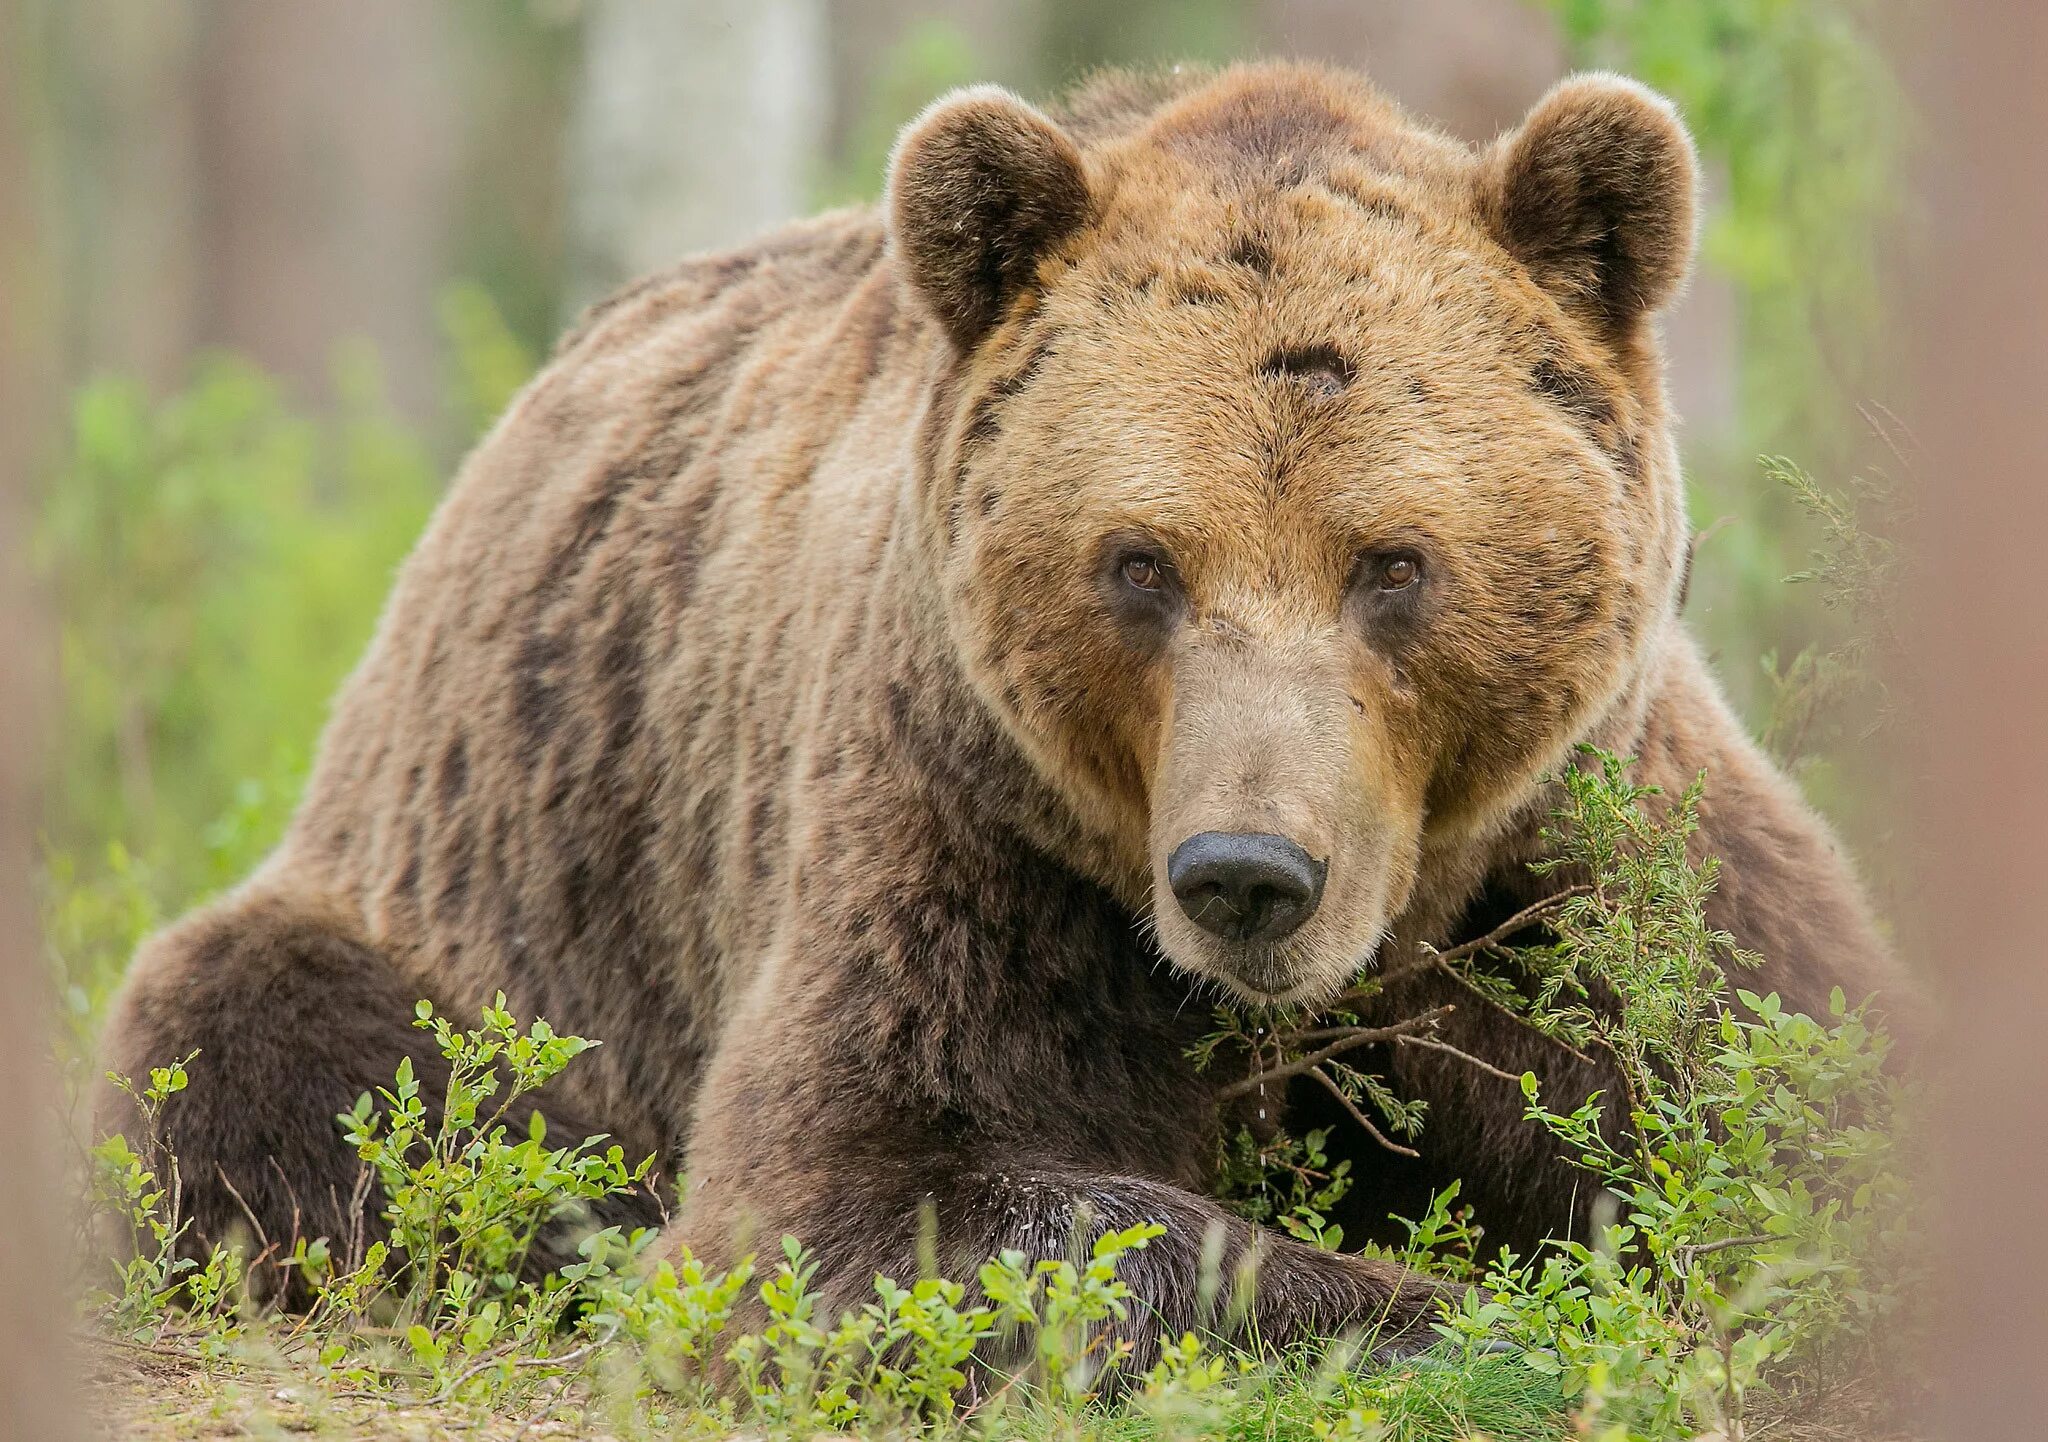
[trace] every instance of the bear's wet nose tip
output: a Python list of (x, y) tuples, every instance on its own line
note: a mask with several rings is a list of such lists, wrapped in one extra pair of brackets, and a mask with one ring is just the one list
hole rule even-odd
[(1327, 868), (1290, 839), (1275, 834), (1208, 831), (1191, 836), (1177, 846), (1167, 863), (1167, 880), (1188, 918), (1209, 932), (1234, 942), (1274, 942), (1293, 932), (1312, 915), (1320, 901)]

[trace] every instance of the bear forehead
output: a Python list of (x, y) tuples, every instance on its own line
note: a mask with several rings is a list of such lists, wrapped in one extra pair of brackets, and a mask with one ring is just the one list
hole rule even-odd
[(1502, 465), (1549, 440), (1552, 452), (1613, 452), (1635, 421), (1638, 404), (1608, 357), (1587, 341), (1509, 261), (1463, 231), (1421, 214), (1363, 211), (1304, 188), (1269, 203), (1184, 206), (1169, 236), (1132, 224), (1077, 250), (1050, 286), (1023, 341), (1028, 354), (1006, 394), (1042, 389), (1088, 400), (1088, 410), (1107, 423), (1157, 421), (1183, 433), (1251, 428), (1291, 452), (1306, 442), (1416, 441), (1426, 433), (1441, 447), (1493, 456)]
[(1075, 96), (1060, 118), (1080, 139), (1096, 208), (1040, 267), (1041, 290), (989, 365), (994, 388), (973, 407), (967, 434), (977, 442), (1015, 421), (1042, 455), (1100, 450), (1132, 460), (1130, 475), (1109, 464), (1101, 476), (1159, 496), (1163, 470), (1199, 460), (1205, 486), (1366, 502), (1387, 484), (1468, 497), (1489, 478), (1521, 494), (1556, 488), (1597, 510), (1643, 498), (1642, 404), (1611, 354), (1509, 255), (1479, 214), (1479, 155), (1417, 123), (1358, 77), (1310, 66), (1262, 63), (1204, 77), (1117, 78), (1109, 91)]
[(1105, 153), (1133, 140), (1222, 172), (1245, 176), (1277, 173), (1297, 177), (1341, 155), (1366, 156), (1386, 168), (1414, 174), (1463, 172), (1473, 162), (1471, 149), (1415, 120), (1358, 74), (1302, 62), (1268, 61), (1235, 65), (1218, 72), (1198, 71), (1145, 75), (1110, 71), (1070, 93), (1055, 109), (1060, 121), (1088, 150)]
[(1600, 353), (1490, 233), (1476, 212), (1477, 158), (1469, 148), (1415, 123), (1359, 78), (1306, 66), (1264, 65), (1230, 71), (1152, 109), (1136, 124), (1087, 144), (1087, 161), (1096, 207), (1092, 222), (1061, 247), (1058, 268), (1093, 282), (1101, 305), (1116, 311), (1122, 289), (1231, 310), (1256, 332), (1247, 343), (1310, 352), (1341, 348), (1339, 330), (1407, 349), (1441, 350), (1453, 364), (1496, 364), (1493, 351), (1520, 370), (1552, 357), (1598, 389), (1619, 382)]
[[(1359, 77), (1298, 64), (1237, 67), (1158, 103), (1139, 123), (1092, 137), (1085, 119), (1080, 124), (1101, 219), (1110, 221), (1151, 210), (1174, 195), (1196, 192), (1240, 204), (1296, 189), (1318, 191), (1372, 207), (1414, 210), (1460, 220), (1469, 216), (1478, 158), (1470, 148), (1413, 120)], [(1084, 94), (1077, 101), (1085, 118), (1090, 99)]]

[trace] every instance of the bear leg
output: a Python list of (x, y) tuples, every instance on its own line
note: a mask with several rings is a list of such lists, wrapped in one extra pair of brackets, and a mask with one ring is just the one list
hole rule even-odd
[[(106, 1067), (141, 1084), (150, 1069), (189, 1057), (189, 1086), (166, 1101), (159, 1128), (164, 1155), (175, 1162), (179, 1215), (189, 1223), (184, 1249), (201, 1257), (216, 1244), (237, 1243), (252, 1255), (251, 1287), (295, 1306), (311, 1301), (298, 1275), (282, 1264), (298, 1239), (327, 1238), (337, 1262), (385, 1234), (382, 1198), (335, 1120), (365, 1092), (392, 1085), (399, 1062), (410, 1056), (432, 1126), (446, 1087), (449, 1069), (429, 1034), (413, 1026), (418, 991), (338, 913), (317, 901), (244, 893), (203, 909), (155, 938), (139, 954), (101, 1045)], [(663, 1210), (652, 1193), (609, 1199), (583, 1226), (657, 1224)], [(128, 1098), (109, 1085), (102, 1092), (95, 1122), (100, 1134), (122, 1132), (141, 1151), (140, 1118)], [(535, 1272), (574, 1259), (576, 1236), (560, 1227), (538, 1243), (528, 1265)], [(542, 1106), (551, 1137), (565, 1140), (601, 1132), (549, 1097)], [(523, 1132), (531, 1111), (522, 1107), (506, 1123)]]

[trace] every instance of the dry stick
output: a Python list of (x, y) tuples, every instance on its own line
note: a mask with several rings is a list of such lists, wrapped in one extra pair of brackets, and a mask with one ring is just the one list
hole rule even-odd
[(286, 1366), (235, 1356), (209, 1357), (195, 1350), (138, 1342), (98, 1332), (82, 1331), (73, 1334), (80, 1342), (119, 1351), (145, 1355), (181, 1363), (210, 1375), (215, 1370), (249, 1372), (278, 1377), (292, 1377), (300, 1375)]
[(1346, 1051), (1377, 1042), (1395, 1040), (1433, 1025), (1456, 1008), (1445, 1004), (1430, 1009), (1414, 1017), (1386, 1027), (1348, 1029), (1345, 1036), (1290, 1062), (1257, 1074), (1219, 1090), (1218, 1097), (1227, 1100), (1249, 1094), (1270, 1083), (1313, 1071), (1322, 1063)]
[(1416, 1150), (1394, 1142), (1386, 1136), (1329, 1075), (1318, 1067), (1313, 1067), (1307, 1072), (1334, 1096), (1357, 1123), (1382, 1146), (1395, 1153), (1413, 1158), (1421, 1155)]
[[(1456, 1009), (1447, 1003), (1399, 1023), (1380, 1028), (1326, 1027), (1300, 1032), (1287, 1040), (1297, 1044), (1322, 1041), (1325, 1045), (1295, 1060), (1255, 1074), (1218, 1092), (1227, 1101), (1263, 1089), (1267, 1084), (1308, 1073), (1340, 1100), (1347, 1112), (1383, 1146), (1411, 1157), (1420, 1154), (1387, 1138), (1321, 1068), (1321, 1063), (1356, 1047), (1387, 1041), (1433, 1049), (1458, 1058), (1484, 1073), (1517, 1084), (1520, 1078), (1432, 1034), (1436, 1023)], [(1427, 946), (1422, 955), (1386, 972), (1364, 986), (1343, 993), (1330, 1004), (1334, 1007), (1376, 996), (1390, 984), (1435, 968), (1498, 1010), (1527, 1026), (1528, 1022), (1472, 984), (1447, 964), (1497, 947), (1509, 937), (1562, 906), (1566, 902), (1591, 890), (1581, 883), (1566, 888), (1521, 909), (1483, 935), (1442, 951)], [(1564, 1042), (1555, 1043), (1576, 1056), (1584, 1055)]]
[(1482, 1072), (1500, 1079), (1520, 1084), (1521, 1076), (1498, 1067), (1452, 1044), (1434, 1036), (1408, 1035), (1397, 1039), (1401, 1045), (1417, 1046), (1439, 1051), (1456, 1057)]
[(440, 1407), (451, 1401), (463, 1386), (489, 1370), (500, 1367), (520, 1368), (551, 1367), (566, 1370), (594, 1353), (600, 1345), (599, 1341), (592, 1341), (581, 1347), (560, 1355), (522, 1358), (491, 1358), (473, 1365), (455, 1378), (426, 1405), (433, 1407)]
[(1686, 1265), (1697, 1257), (1735, 1248), (1762, 1245), (1783, 1239), (1765, 1234), (1759, 1234), (1727, 1238), (1708, 1243), (1682, 1245), (1673, 1249), (1674, 1254), (1683, 1254)]
[(1484, 990), (1452, 968), (1444, 967), (1443, 972), (1473, 996), (1540, 1039), (1587, 1065), (1598, 1065), (1594, 1057), (1578, 1047), (1539, 1026), (1527, 1016), (1518, 1012)]
[(993, 1392), (982, 1398), (976, 1400), (962, 1411), (960, 1420), (964, 1422), (986, 1407), (996, 1402), (1012, 1389), (1021, 1379), (1023, 1374), (1021, 1370), (1012, 1374)]
[(565, 1378), (552, 1378), (541, 1384), (545, 1387), (552, 1381), (555, 1390), (541, 1402), (516, 1433), (510, 1438), (508, 1442), (523, 1442), (542, 1421), (549, 1420), (554, 1412), (561, 1404), (562, 1394), (566, 1389)]
[(217, 1176), (237, 1203), (243, 1214), (248, 1220), (261, 1247), (257, 1254), (245, 1264), (245, 1274), (266, 1263), (277, 1249), (239, 1189), (235, 1187), (224, 1167), (216, 1163)]

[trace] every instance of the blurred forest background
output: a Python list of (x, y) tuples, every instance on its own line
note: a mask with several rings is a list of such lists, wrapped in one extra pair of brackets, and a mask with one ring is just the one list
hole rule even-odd
[(5, 255), (14, 345), (31, 355), (49, 405), (36, 452), (29, 548), (58, 639), (40, 860), (45, 936), (80, 1041), (143, 931), (244, 872), (279, 834), (332, 693), (366, 639), (390, 579), (456, 464), (580, 307), (631, 276), (820, 207), (873, 198), (895, 128), (946, 87), (990, 79), (1042, 97), (1093, 67), (1290, 54), (1361, 66), (1408, 106), (1474, 142), (1496, 135), (1568, 68), (1599, 65), (1631, 72), (1679, 101), (1701, 144), (1711, 191), (1700, 276), (1667, 325), (1701, 542), (1689, 607), (1745, 712), (1864, 846), (1875, 847), (1856, 699), (1813, 704), (1844, 626), (1820, 587), (1784, 586), (1825, 529), (1757, 459), (1782, 452), (1845, 493), (1862, 467), (1892, 464), (1859, 414), (1887, 385), (1878, 235), (1894, 228), (1903, 111), (1855, 0), (737, 0), (18, 0), (3, 96), (30, 141), (29, 241)]

